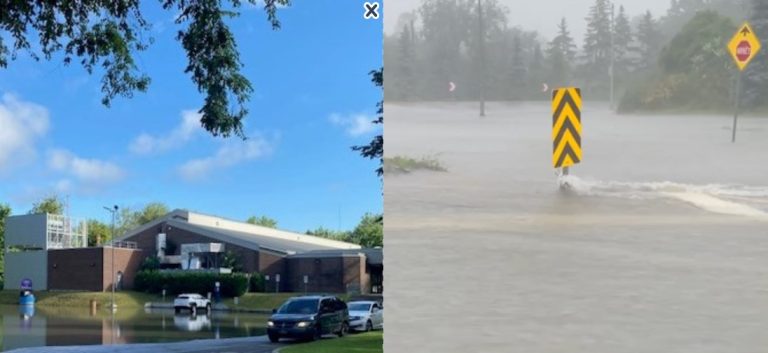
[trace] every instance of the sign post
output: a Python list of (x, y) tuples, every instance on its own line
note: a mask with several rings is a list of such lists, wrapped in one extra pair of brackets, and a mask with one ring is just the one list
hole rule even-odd
[(733, 59), (739, 70), (735, 93), (734, 112), (734, 116), (732, 132), (732, 142), (735, 142), (738, 116), (740, 107), (740, 100), (743, 72), (761, 49), (761, 45), (759, 39), (754, 33), (748, 22), (745, 22), (734, 35), (728, 45), (728, 49)]
[(581, 114), (582, 102), (581, 93), (580, 88), (570, 87), (568, 88), (561, 88), (553, 90), (552, 110), (553, 114), (553, 128), (552, 132), (553, 148), (553, 168), (562, 168), (561, 175), (568, 175), (568, 168), (573, 165), (581, 162), (582, 157), (581, 138)]
[(280, 274), (276, 274), (275, 277), (275, 284), (276, 282), (275, 289), (275, 293), (277, 293), (279, 292), (280, 280)]

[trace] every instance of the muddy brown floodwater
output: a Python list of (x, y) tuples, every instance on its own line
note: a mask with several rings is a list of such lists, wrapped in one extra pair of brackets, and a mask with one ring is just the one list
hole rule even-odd
[[(730, 143), (730, 116), (617, 116), (600, 104), (586, 102), (583, 117), (583, 163), (571, 169), (571, 176), (562, 181), (551, 168), (551, 116), (548, 103), (488, 104), (488, 117), (478, 118), (476, 103), (386, 104), (386, 156), (436, 156), (449, 171), (385, 176), (386, 239), (387, 352), (524, 352), (529, 353), (570, 352), (609, 353), (632, 352), (763, 352), (768, 343), (768, 118), (740, 118), (737, 144)], [(558, 188), (561, 181), (571, 186), (565, 191)]]

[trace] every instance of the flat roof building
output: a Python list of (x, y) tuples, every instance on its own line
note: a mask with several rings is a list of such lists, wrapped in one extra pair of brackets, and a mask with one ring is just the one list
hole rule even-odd
[[(19, 289), (21, 280), (32, 279), (35, 290), (84, 290), (103, 291), (110, 290), (114, 282), (118, 288), (131, 289), (135, 275), (146, 258), (156, 256), (162, 268), (229, 272), (224, 263), (226, 257), (237, 265), (236, 270), (248, 273), (259, 273), (265, 277), (266, 291), (297, 292), (359, 293), (366, 294), (382, 292), (383, 274), (382, 249), (365, 249), (355, 244), (250, 224), (184, 210), (174, 210), (166, 215), (128, 232), (103, 247), (86, 247), (86, 223), (61, 216), (44, 214), (11, 216), (6, 221), (5, 271), (7, 289)], [(114, 275), (112, 257), (114, 255)]]
[[(267, 291), (285, 291), (381, 293), (383, 272), (382, 249), (364, 249), (358, 245), (304, 234), (280, 230), (183, 210), (174, 210), (166, 215), (127, 233), (116, 240), (136, 243), (145, 256), (156, 255), (164, 267), (175, 267), (188, 268), (189, 254), (183, 262), (182, 247), (186, 244), (222, 244), (222, 251), (234, 255), (243, 272), (263, 274), (267, 279)], [(206, 268), (210, 261), (202, 258), (193, 262), (201, 268)]]

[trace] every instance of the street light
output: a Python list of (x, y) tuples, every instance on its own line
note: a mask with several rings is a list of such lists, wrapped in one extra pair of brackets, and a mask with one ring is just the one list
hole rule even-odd
[(485, 42), (485, 28), (483, 20), (482, 0), (478, 0), (477, 6), (478, 16), (478, 41), (480, 61), (479, 73), (480, 77), (480, 117), (485, 117), (485, 100), (486, 90), (485, 83), (486, 85), (485, 68), (486, 63)]
[(115, 246), (114, 242), (115, 234), (115, 223), (116, 215), (118, 210), (118, 206), (116, 205), (111, 208), (105, 206), (104, 209), (111, 213), (112, 219), (111, 242), (111, 266), (112, 289), (111, 298), (111, 308), (113, 311), (116, 307), (114, 296), (115, 294), (115, 273), (114, 269), (115, 255), (115, 249), (114, 251)]
[(610, 63), (609, 67), (610, 83), (610, 101), (609, 105), (611, 110), (613, 110), (615, 105), (615, 37), (615, 6), (613, 2), (610, 2), (610, 9), (611, 13), (610, 24)]

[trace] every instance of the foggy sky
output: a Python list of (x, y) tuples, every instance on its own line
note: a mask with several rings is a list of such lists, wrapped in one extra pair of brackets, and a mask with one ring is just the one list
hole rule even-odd
[[(551, 38), (556, 32), (560, 18), (566, 17), (572, 34), (578, 43), (582, 42), (585, 24), (584, 20), (594, 0), (498, 0), (509, 9), (510, 26), (519, 26), (527, 30), (535, 30), (546, 38)], [(399, 15), (404, 12), (414, 10), (420, 6), (422, 0), (383, 0), (384, 12), (383, 18), (385, 33), (390, 34), (396, 25)], [(648, 10), (652, 12), (655, 18), (666, 13), (669, 6), (670, 0), (615, 0), (617, 12), (619, 5), (623, 5), (632, 18)]]

